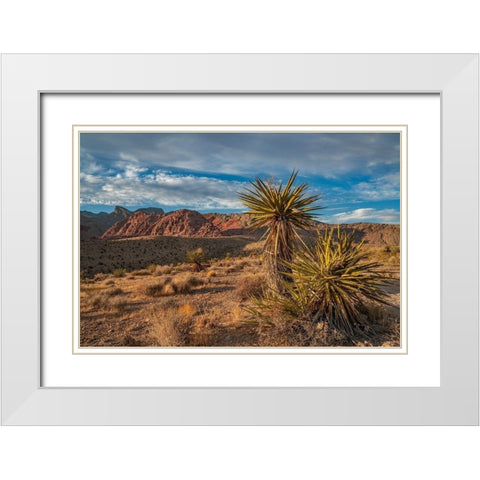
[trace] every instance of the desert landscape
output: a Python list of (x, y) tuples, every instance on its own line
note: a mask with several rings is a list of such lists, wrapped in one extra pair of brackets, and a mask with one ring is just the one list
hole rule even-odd
[(225, 348), (400, 347), (400, 134), (395, 132), (285, 132), (267, 131), (197, 132), (193, 126), (186, 132), (89, 132), (80, 134), (79, 246), (80, 312), (78, 325), (80, 347), (185, 348)]
[[(353, 338), (333, 329), (325, 322), (310, 324), (306, 321), (286, 319), (273, 310), (269, 319), (254, 313), (254, 299), (263, 296), (265, 284), (262, 232), (250, 231), (251, 221), (247, 214), (203, 214), (188, 210), (180, 210), (167, 214), (155, 212), (131, 212), (116, 206), (114, 213), (123, 212), (126, 216), (108, 228), (98, 225), (88, 230), (96, 216), (81, 214), (83, 240), (81, 244), (81, 317), (80, 328), (81, 346), (90, 347), (161, 347), (188, 346), (192, 347), (311, 346), (399, 346), (399, 326), (400, 230), (398, 225), (361, 223), (340, 226), (341, 230), (353, 234), (356, 242), (364, 242), (364, 249), (369, 259), (381, 264), (380, 270), (388, 279), (386, 305), (371, 304), (362, 314), (364, 335)], [(325, 231), (332, 226), (318, 223), (303, 235), (306, 242), (313, 240), (316, 230)], [(189, 254), (200, 258), (198, 264), (189, 259)]]

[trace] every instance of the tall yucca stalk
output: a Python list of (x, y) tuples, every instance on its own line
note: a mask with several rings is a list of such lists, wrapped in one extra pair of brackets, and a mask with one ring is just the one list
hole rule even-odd
[(376, 262), (367, 261), (368, 255), (363, 248), (363, 243), (354, 244), (354, 233), (348, 234), (340, 231), (340, 227), (323, 232), (317, 231), (317, 238), (315, 243), (295, 252), (294, 260), (287, 264), (291, 271), (289, 275), (293, 281), (286, 286), (288, 295), (281, 301), (286, 312), (314, 321), (326, 321), (333, 327), (343, 332), (349, 336), (353, 336), (355, 328), (359, 322), (361, 308), (368, 301), (386, 303), (386, 294), (383, 288), (389, 281), (377, 270), (381, 265)]
[(249, 209), (247, 213), (253, 216), (252, 229), (257, 230), (261, 228), (265, 228), (264, 258), (267, 266), (267, 278), (271, 287), (278, 290), (281, 286), (283, 281), (288, 278), (286, 274), (290, 271), (286, 264), (291, 261), (294, 248), (301, 240), (299, 232), (313, 225), (315, 215), (314, 211), (321, 209), (313, 203), (320, 199), (320, 195), (307, 195), (308, 184), (304, 183), (293, 186), (298, 172), (293, 171), (286, 184), (281, 183), (276, 185), (271, 181), (264, 181), (258, 177), (250, 183), (251, 187), (239, 194), (240, 201)]

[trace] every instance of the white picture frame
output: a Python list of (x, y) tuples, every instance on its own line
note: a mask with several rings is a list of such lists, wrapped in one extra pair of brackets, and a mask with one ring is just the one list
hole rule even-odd
[[(13, 55), (2, 55), (2, 423), (6, 425), (478, 425), (478, 54), (437, 55), (430, 54), (294, 55)], [(389, 388), (384, 387), (330, 388), (52, 388), (41, 386), (41, 277), (41, 126), (40, 96), (47, 92), (130, 93), (333, 93), (439, 93), (441, 97), (441, 309), (441, 387)]]

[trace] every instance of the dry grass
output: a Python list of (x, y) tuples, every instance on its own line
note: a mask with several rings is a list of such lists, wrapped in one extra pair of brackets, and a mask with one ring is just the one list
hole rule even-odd
[[(232, 253), (225, 261), (226, 252), (211, 250), (208, 269), (192, 274), (189, 264), (170, 261), (162, 266), (156, 258), (125, 275), (117, 276), (112, 273), (82, 278), (80, 298), (81, 308), (80, 335), (82, 346), (125, 346), (138, 347), (147, 346), (170, 347), (195, 346), (199, 347), (218, 346), (228, 347), (239, 346), (352, 346), (352, 342), (321, 324), (315, 327), (302, 321), (286, 322), (273, 312), (271, 318), (261, 320), (253, 318), (247, 307), (252, 305), (251, 298), (262, 294), (263, 280), (263, 267), (261, 259), (254, 251), (244, 252), (243, 247), (236, 253), (248, 253), (241, 258)], [(364, 346), (396, 346), (399, 342), (399, 296), (398, 265), (391, 263), (399, 254), (392, 251), (383, 252), (383, 247), (371, 250), (371, 256), (385, 256), (387, 267), (397, 279), (397, 284), (392, 286), (391, 297), (394, 307), (381, 307), (369, 306), (365, 312), (366, 326), (365, 338), (358, 339), (358, 344)], [(152, 243), (136, 239), (134, 245), (152, 245)], [(117, 241), (125, 246), (131, 242)], [(148, 265), (155, 265), (155, 269), (147, 269)], [(194, 249), (196, 244), (191, 244), (189, 249)]]
[(253, 297), (261, 297), (265, 283), (265, 278), (263, 274), (249, 274), (239, 279), (236, 285), (236, 293), (240, 300), (247, 300)]
[(187, 279), (176, 279), (174, 284), (173, 285), (174, 288), (176, 293), (183, 294), (187, 294), (191, 292), (192, 288), (191, 284), (189, 283)]
[(168, 265), (163, 265), (165, 266), (157, 266), (156, 270), (156, 274), (159, 275), (168, 275), (172, 273), (172, 266)]
[(129, 303), (125, 299), (113, 298), (112, 300), (110, 293), (105, 292), (91, 298), (87, 304), (89, 306), (94, 310), (115, 311), (121, 311), (125, 310)]
[(138, 291), (142, 292), (146, 295), (152, 297), (157, 297), (175, 295), (177, 294), (182, 295), (190, 293), (192, 289), (203, 284), (203, 280), (194, 276), (175, 275), (174, 276), (163, 277), (154, 283), (148, 284), (142, 284), (137, 287)]
[(130, 273), (134, 276), (146, 276), (151, 275), (151, 272), (149, 270), (145, 269), (141, 270), (134, 270)]
[(383, 264), (387, 270), (400, 265), (400, 249), (398, 245), (387, 245), (385, 246), (371, 246), (367, 248), (369, 254), (371, 259), (378, 262)]
[(190, 316), (182, 314), (179, 315), (176, 310), (167, 308), (161, 311), (157, 310), (151, 310), (152, 327), (151, 334), (152, 345), (166, 347), (175, 347), (188, 346), (190, 342), (190, 338), (193, 328), (193, 322)]
[(198, 310), (195, 304), (191, 303), (186, 303), (178, 307), (178, 311), (180, 314), (190, 318), (194, 316), (198, 311)]
[(143, 291), (145, 295), (152, 297), (156, 297), (172, 295), (176, 293), (176, 291), (172, 285), (172, 279), (169, 277), (167, 277), (153, 284), (139, 286), (139, 289)]
[(107, 292), (107, 293), (109, 296), (113, 296), (122, 295), (124, 292), (120, 287), (116, 288)]

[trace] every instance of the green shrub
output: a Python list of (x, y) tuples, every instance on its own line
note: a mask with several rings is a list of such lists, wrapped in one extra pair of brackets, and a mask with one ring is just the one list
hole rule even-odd
[(287, 292), (284, 302), (287, 308), (298, 316), (314, 321), (326, 321), (333, 327), (351, 336), (360, 321), (361, 311), (367, 302), (386, 303), (386, 294), (383, 287), (389, 282), (377, 269), (382, 265), (376, 262), (367, 261), (368, 255), (363, 249), (363, 243), (354, 244), (354, 233), (342, 233), (338, 227), (336, 233), (337, 240), (333, 238), (334, 228), (323, 233), (318, 232), (315, 244), (295, 253), (295, 259), (287, 265), (291, 270), (290, 275), (293, 281), (285, 284)]
[(288, 263), (290, 281), (284, 281), (282, 294), (270, 290), (264, 298), (257, 301), (255, 311), (259, 315), (275, 311), (294, 319), (307, 320), (314, 323), (323, 322), (351, 338), (361, 323), (362, 311), (365, 311), (367, 303), (387, 304), (384, 286), (390, 281), (377, 269), (382, 265), (376, 262), (367, 261), (369, 255), (363, 248), (363, 243), (353, 244), (354, 232), (349, 234), (341, 232), (337, 227), (335, 239), (333, 235), (335, 229), (327, 230), (323, 233), (317, 230), (317, 238), (314, 244), (310, 246), (305, 245), (304, 249), (295, 251), (293, 260)]
[(205, 252), (204, 252), (202, 248), (198, 248), (198, 249), (192, 251), (188, 251), (186, 255), (186, 262), (192, 264), (195, 268), (196, 266), (196, 271), (204, 270), (202, 265), (201, 262), (207, 260), (207, 256)]

